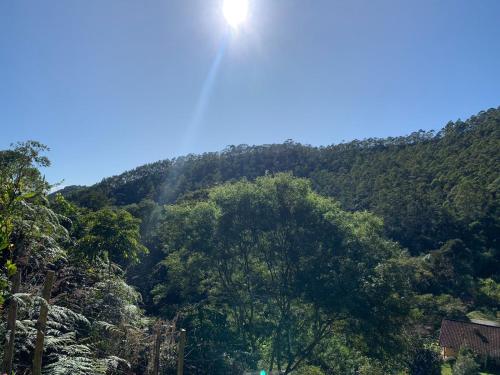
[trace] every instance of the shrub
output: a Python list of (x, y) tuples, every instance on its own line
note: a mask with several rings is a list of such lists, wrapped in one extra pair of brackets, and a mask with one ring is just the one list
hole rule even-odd
[(476, 363), (474, 355), (468, 350), (461, 349), (458, 355), (455, 363), (453, 366), (453, 375), (475, 375), (479, 374), (479, 365)]
[(410, 375), (441, 375), (441, 365), (440, 361), (439, 354), (433, 350), (429, 348), (418, 348), (413, 352), (408, 365)]

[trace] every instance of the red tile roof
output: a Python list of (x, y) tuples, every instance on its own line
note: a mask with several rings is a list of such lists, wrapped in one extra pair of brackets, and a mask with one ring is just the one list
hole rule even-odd
[(461, 347), (465, 347), (480, 355), (485, 355), (494, 358), (500, 358), (500, 327), (474, 323), (458, 321), (443, 319), (441, 327), (439, 341), (440, 347), (445, 347), (452, 348), (458, 351)]

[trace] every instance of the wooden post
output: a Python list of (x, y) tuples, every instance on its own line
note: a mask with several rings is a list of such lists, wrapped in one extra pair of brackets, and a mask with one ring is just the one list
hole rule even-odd
[(43, 350), (45, 333), (49, 306), (49, 302), (55, 276), (55, 271), (48, 271), (44, 284), (43, 288), (42, 295), (43, 300), (40, 309), (40, 314), (37, 323), (37, 334), (34, 353), (33, 366), (33, 375), (41, 375)]
[(185, 329), (181, 329), (180, 333), (180, 337), (178, 347), (178, 362), (177, 375), (183, 375), (184, 369), (183, 371), (184, 365), (184, 353), (186, 342), (186, 331)]
[(13, 282), (11, 292), (12, 296), (9, 305), (7, 319), (7, 327), (8, 335), (7, 339), (5, 343), (3, 363), (2, 369), (2, 373), (12, 374), (13, 370), (13, 362), (14, 348), (15, 334), (17, 314), (17, 310), (18, 304), (13, 295), (19, 292), (21, 281), (21, 275), (18, 269), (13, 278)]
[(153, 366), (153, 375), (159, 375), (160, 363), (160, 357), (161, 335), (161, 329), (162, 325), (160, 321), (156, 324), (155, 334), (154, 353), (153, 361), (154, 359)]

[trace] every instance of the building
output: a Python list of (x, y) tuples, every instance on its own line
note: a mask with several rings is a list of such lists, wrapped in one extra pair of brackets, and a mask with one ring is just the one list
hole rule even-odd
[(500, 362), (500, 327), (492, 324), (458, 321), (454, 320), (444, 319), (442, 322), (439, 339), (439, 344), (441, 348), (441, 352), (444, 359), (456, 356), (462, 347), (470, 350), (485, 360), (490, 359), (496, 362)]

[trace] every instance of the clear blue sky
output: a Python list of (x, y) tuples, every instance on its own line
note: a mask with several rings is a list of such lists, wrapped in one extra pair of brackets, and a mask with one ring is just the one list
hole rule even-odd
[(231, 144), (256, 144), (280, 142), (290, 138), (303, 143), (324, 145), (357, 138), (406, 134), (417, 129), (438, 129), (449, 120), (464, 119), (481, 110), (500, 106), (500, 0), (494, 0), (251, 0), (251, 16), (241, 30), (226, 37), (227, 27), (222, 15), (222, 0), (2, 0), (0, 6), (0, 147), (5, 148), (13, 141), (36, 139), (50, 146), (53, 165), (46, 173), (51, 182), (65, 179), (65, 184), (88, 184), (142, 164), (191, 152), (217, 151)]

